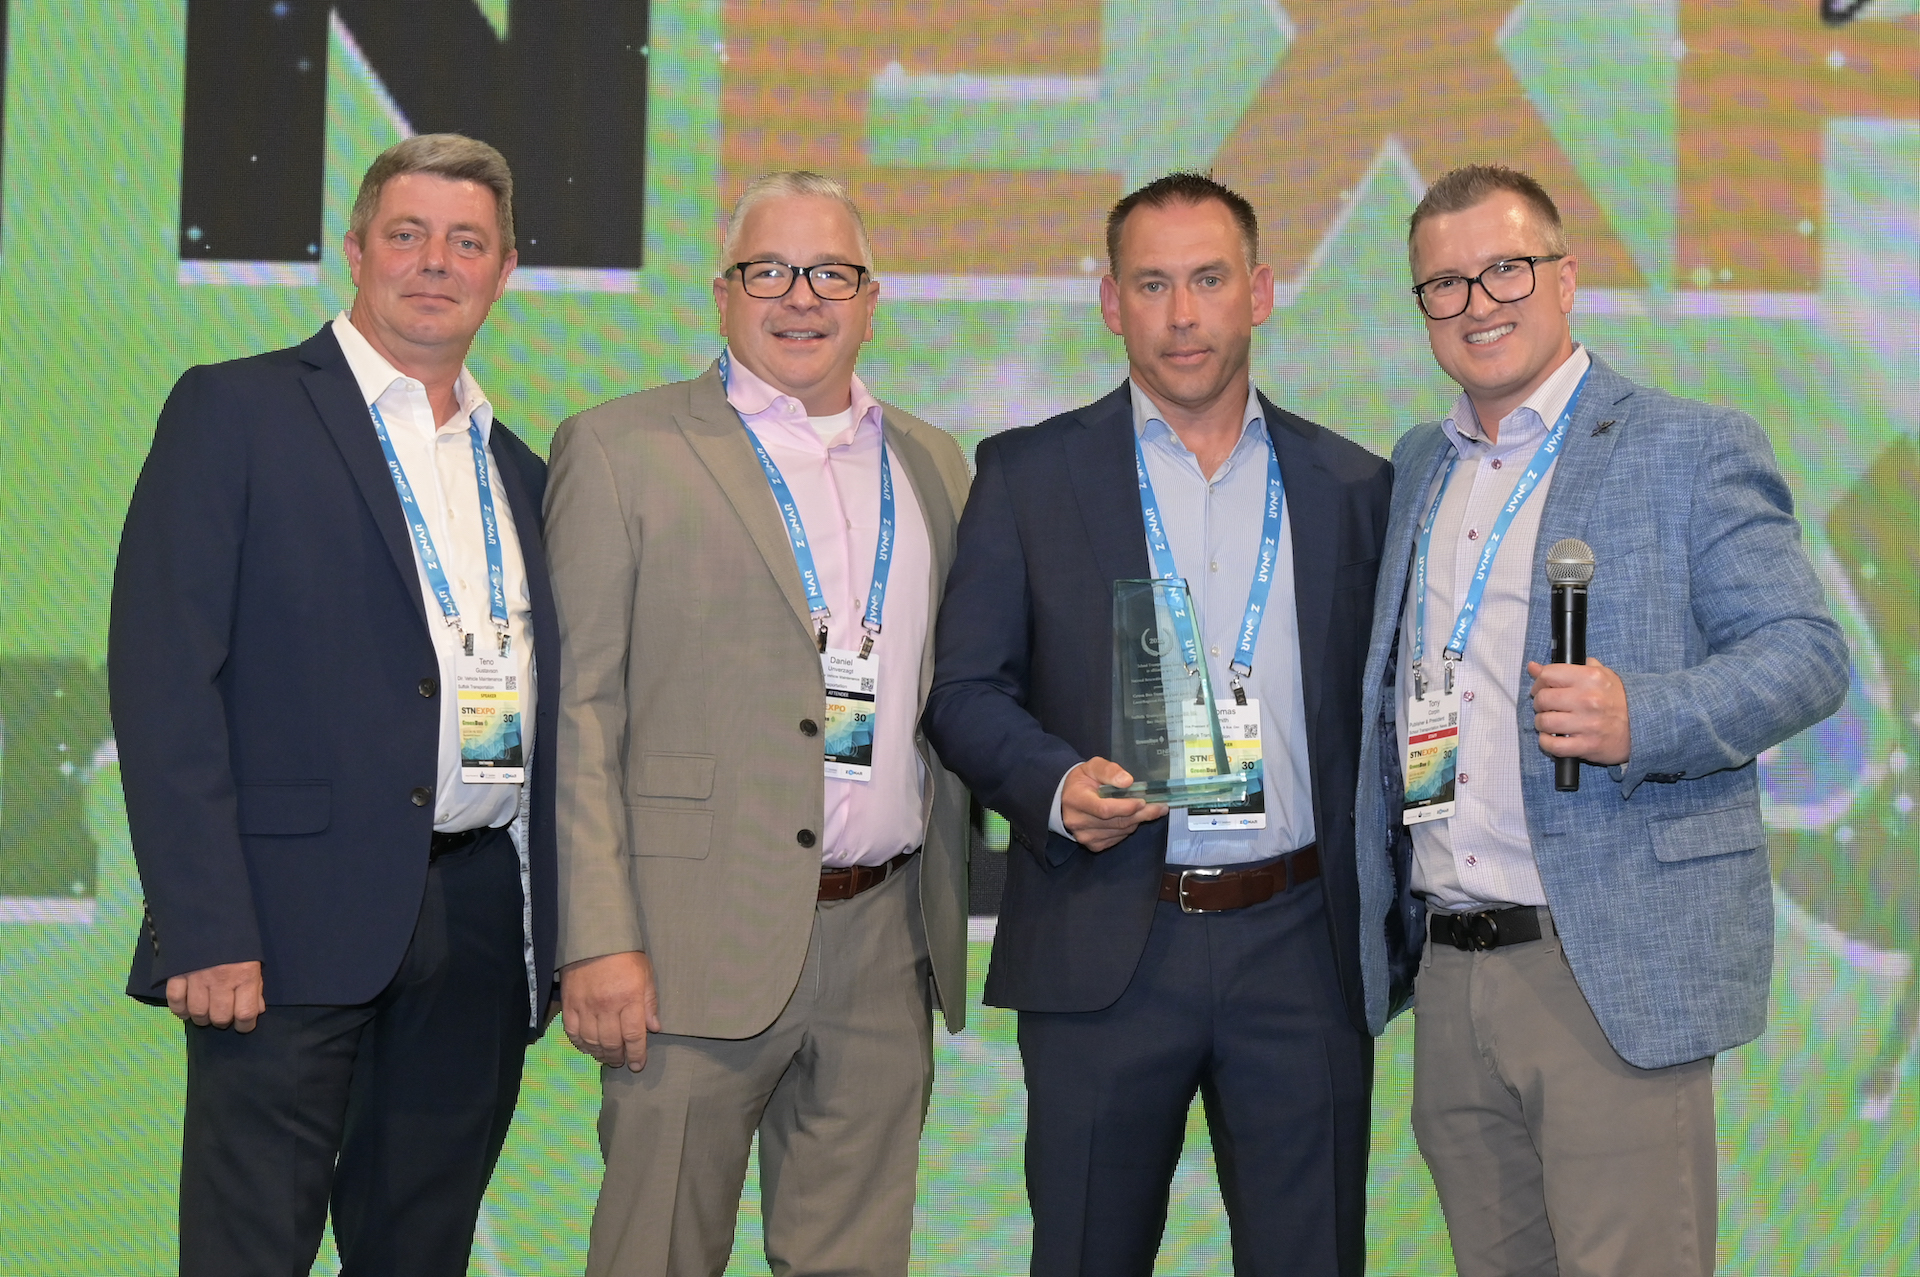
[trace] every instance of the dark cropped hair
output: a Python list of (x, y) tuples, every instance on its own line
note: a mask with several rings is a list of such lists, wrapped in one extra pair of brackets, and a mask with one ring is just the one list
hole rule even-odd
[(1216, 200), (1229, 210), (1241, 233), (1248, 270), (1257, 264), (1259, 235), (1257, 218), (1252, 205), (1246, 198), (1213, 178), (1209, 172), (1177, 171), (1156, 179), (1122, 198), (1110, 210), (1106, 224), (1106, 237), (1110, 271), (1118, 278), (1121, 233), (1128, 216), (1138, 207), (1163, 208), (1173, 204), (1197, 205)]
[(1499, 164), (1471, 164), (1450, 170), (1437, 179), (1428, 189), (1410, 216), (1408, 227), (1409, 252), (1416, 228), (1431, 217), (1461, 212), (1478, 205), (1495, 194), (1507, 192), (1517, 195), (1538, 214), (1546, 234), (1546, 249), (1551, 254), (1566, 254), (1568, 249), (1560, 214), (1554, 202), (1539, 182), (1524, 172)]

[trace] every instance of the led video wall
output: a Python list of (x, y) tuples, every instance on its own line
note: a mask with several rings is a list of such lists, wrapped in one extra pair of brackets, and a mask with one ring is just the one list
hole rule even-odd
[[(1913, 812), (1920, 717), (1920, 0), (950, 0), (946, 3), (652, 0), (0, 0), (0, 1134), (0, 1274), (170, 1273), (183, 1064), (175, 1021), (120, 994), (140, 912), (102, 671), (112, 560), (127, 500), (167, 389), (186, 366), (298, 343), (351, 299), (339, 238), (361, 170), (410, 131), (463, 130), (499, 144), (517, 169), (522, 266), (471, 358), (504, 420), (542, 449), (563, 416), (626, 391), (697, 374), (721, 341), (709, 293), (725, 208), (747, 179), (771, 168), (810, 166), (847, 179), (869, 216), (883, 298), (861, 372), (877, 392), (974, 443), (1103, 395), (1125, 375), (1122, 351), (1097, 314), (1104, 209), (1123, 192), (1173, 167), (1210, 168), (1257, 204), (1280, 304), (1254, 342), (1255, 378), (1274, 400), (1378, 450), (1452, 402), (1407, 290), (1404, 220), (1427, 180), (1460, 161), (1499, 160), (1533, 171), (1559, 197), (1580, 266), (1574, 335), (1632, 378), (1749, 411), (1769, 430), (1854, 662), (1852, 694), (1838, 715), (1761, 759), (1779, 924), (1770, 1030), (1719, 1061), (1723, 1273), (1915, 1274), (1920, 1259), (1920, 841)], [(923, 1150), (916, 1273), (1024, 1273), (1023, 1100), (1011, 1015), (978, 1007), (1005, 827), (988, 817), (978, 832), (970, 1028), (936, 1043), (938, 1076)], [(533, 1050), (516, 1124), (482, 1216), (474, 1273), (578, 1273), (598, 1177), (595, 1068), (555, 1033)], [(1412, 1024), (1400, 1020), (1379, 1051), (1369, 1229), (1373, 1272), (1450, 1272), (1434, 1194), (1407, 1127)], [(1203, 1124), (1196, 1117), (1178, 1177), (1161, 1271), (1222, 1274), (1231, 1267)], [(762, 1273), (751, 1182), (732, 1271)]]

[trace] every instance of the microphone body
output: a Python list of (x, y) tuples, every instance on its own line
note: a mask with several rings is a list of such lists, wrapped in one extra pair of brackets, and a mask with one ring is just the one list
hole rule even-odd
[[(1586, 661), (1587, 588), (1595, 571), (1595, 557), (1590, 547), (1579, 539), (1568, 538), (1553, 545), (1548, 554), (1546, 568), (1552, 596), (1551, 663), (1584, 665)], [(1576, 758), (1555, 758), (1555, 789), (1560, 792), (1577, 792), (1580, 786), (1580, 760)]]
[[(1552, 663), (1584, 665), (1586, 660), (1587, 590), (1584, 585), (1557, 583), (1552, 588)], [(1555, 759), (1555, 789), (1562, 792), (1577, 792), (1580, 785), (1580, 759), (1562, 757)]]

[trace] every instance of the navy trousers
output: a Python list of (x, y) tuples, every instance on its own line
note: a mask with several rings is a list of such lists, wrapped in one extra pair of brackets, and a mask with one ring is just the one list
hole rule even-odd
[(1372, 1038), (1352, 1025), (1338, 989), (1321, 884), (1314, 880), (1248, 909), (1185, 915), (1176, 904), (1160, 902), (1137, 972), (1119, 1000), (1103, 1010), (1080, 1013), (1020, 1013), (1018, 1029), (1029, 1099), (1026, 1171), (1034, 1223), (1032, 1273), (1037, 1277), (1150, 1277), (1165, 1224), (1170, 1190), (1193, 1095), (1203, 1099), (1230, 1229), (1235, 1274), (1247, 1277), (1360, 1274), (1365, 1262), (1364, 1215), (1373, 1055)]
[(463, 1277), (481, 1200), (505, 1138), (518, 1092), (529, 1022), (518, 859), (504, 827), (433, 863), (411, 945), (390, 985), (370, 1004), (343, 1007), (270, 1005), (250, 1034), (186, 1024), (187, 1083), (180, 1198), (180, 1273), (185, 1277), (257, 1277), (310, 1272), (331, 1209), (344, 1277)]

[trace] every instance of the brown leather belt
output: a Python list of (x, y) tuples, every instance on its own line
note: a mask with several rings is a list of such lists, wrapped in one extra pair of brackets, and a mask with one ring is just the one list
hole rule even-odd
[(908, 862), (920, 849), (904, 852), (879, 866), (856, 866), (834, 869), (822, 869), (819, 878), (818, 900), (824, 902), (850, 899), (880, 884)]
[(1265, 902), (1274, 896), (1320, 876), (1321, 867), (1316, 844), (1310, 844), (1277, 861), (1243, 870), (1225, 872), (1204, 867), (1170, 868), (1163, 872), (1158, 899), (1179, 905), (1184, 913), (1204, 913), (1234, 910)]

